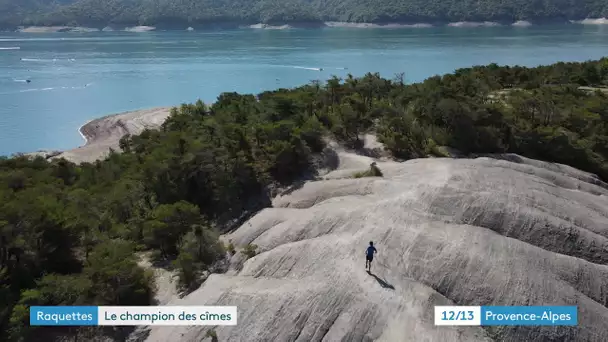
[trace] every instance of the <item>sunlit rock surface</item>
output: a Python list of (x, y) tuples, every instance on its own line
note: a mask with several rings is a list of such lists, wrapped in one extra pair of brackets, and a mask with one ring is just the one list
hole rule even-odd
[[(181, 300), (174, 300), (173, 305), (238, 305), (238, 326), (215, 328), (219, 341), (576, 341), (608, 341), (608, 186), (594, 176), (566, 166), (542, 162), (512, 155), (465, 159), (418, 159), (401, 163), (376, 161), (385, 177), (352, 179), (352, 173), (367, 169), (372, 159), (338, 150), (339, 167), (319, 180), (305, 183), (302, 187), (274, 199), (273, 208), (265, 209), (225, 238), (241, 248), (250, 243), (258, 245), (260, 254), (246, 261), (239, 252), (233, 257), (232, 270), (223, 275), (212, 275), (201, 288)], [(433, 321), (433, 305), (577, 305), (579, 326), (575, 327), (435, 327)], [(154, 327), (147, 341), (200, 341), (205, 339), (206, 327)], [(365, 271), (365, 248), (372, 239), (379, 252), (374, 261), (371, 275)]]

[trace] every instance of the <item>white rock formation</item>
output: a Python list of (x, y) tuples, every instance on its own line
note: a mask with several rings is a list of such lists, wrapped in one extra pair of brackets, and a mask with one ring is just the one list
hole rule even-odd
[(131, 27), (125, 28), (125, 31), (130, 32), (147, 32), (156, 30), (156, 28), (152, 26), (134, 26), (136, 27)]
[[(606, 341), (608, 333), (608, 186), (594, 176), (566, 166), (532, 160), (513, 155), (472, 159), (418, 159), (401, 163), (377, 161), (384, 178), (343, 178), (369, 167), (370, 158), (339, 151), (340, 167), (321, 180), (305, 183), (300, 189), (276, 198), (272, 208), (265, 209), (227, 237), (240, 249), (250, 243), (258, 244), (260, 254), (244, 262), (241, 253), (234, 256), (230, 273), (212, 275), (201, 288), (182, 299), (172, 301), (172, 305), (238, 305), (238, 326), (215, 328), (219, 341), (534, 341)], [(435, 327), (433, 321), (433, 305), (578, 305), (578, 327)], [(187, 327), (153, 327), (147, 341), (205, 341), (206, 327)], [(374, 261), (371, 275), (364, 271), (365, 249), (370, 240), (374, 241), (379, 253)]]
[(532, 26), (532, 23), (528, 21), (524, 21), (520, 20), (513, 23), (512, 26), (517, 27), (527, 27)]
[(604, 25), (608, 24), (608, 19), (606, 18), (588, 18), (583, 20), (577, 21), (572, 21), (570, 22), (586, 25)]
[(483, 22), (468, 22), (464, 21), (466, 22), (458, 22), (450, 23), (446, 26), (453, 27), (490, 27), (501, 26), (499, 23), (495, 22), (491, 22), (487, 21)]
[(289, 29), (293, 27), (289, 25), (272, 25), (260, 23), (257, 24), (251, 25), (250, 24), (249, 28), (256, 29), (268, 29), (273, 30), (271, 29), (280, 30)]

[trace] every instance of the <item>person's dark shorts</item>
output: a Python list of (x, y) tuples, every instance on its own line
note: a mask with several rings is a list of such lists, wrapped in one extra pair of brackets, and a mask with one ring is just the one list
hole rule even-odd
[(373, 260), (373, 256), (369, 255), (367, 255), (366, 258), (366, 260), (372, 262)]

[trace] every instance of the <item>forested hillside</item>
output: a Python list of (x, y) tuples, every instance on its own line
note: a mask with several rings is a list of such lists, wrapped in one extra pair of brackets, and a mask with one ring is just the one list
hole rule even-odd
[(471, 0), (449, 1), (403, 0), (225, 0), (62, 0), (58, 1), (42, 0), (27, 0), (17, 2), (13, 0), (0, 0), (0, 26), (13, 27), (18, 24), (29, 25), (62, 25), (98, 27), (102, 28), (108, 25), (151, 25), (183, 28), (190, 26), (267, 23), (271, 24), (302, 23), (312, 24), (327, 21), (367, 22), (382, 23), (441, 23), (463, 21), (495, 21), (509, 23), (519, 20), (538, 22), (575, 20), (608, 16), (608, 3), (601, 0), (576, 1), (572, 0), (519, 0), (509, 1), (487, 0), (475, 1)]
[[(562, 63), (530, 69), (521, 67), (478, 66), (407, 86), (399, 76), (390, 81), (372, 73), (362, 78), (331, 79), (324, 84), (313, 84), (254, 95), (223, 93), (211, 107), (200, 102), (176, 108), (160, 130), (121, 139), (122, 153), (112, 153), (106, 160), (78, 165), (62, 160), (29, 159), (25, 157), (0, 158), (0, 340), (23, 340), (41, 336), (35, 328), (28, 326), (30, 305), (144, 305), (151, 302), (153, 291), (152, 277), (137, 265), (136, 251), (152, 251), (157, 258), (172, 261), (184, 289), (199, 285), (203, 271), (222, 271), (217, 265), (233, 247), (219, 243), (218, 233), (245, 216), (268, 205), (272, 190), (314, 174), (316, 156), (324, 147), (324, 136), (329, 135), (346, 145), (357, 147), (364, 132), (374, 132), (394, 156), (404, 159), (443, 155), (441, 145), (455, 147), (465, 154), (511, 152), (538, 159), (567, 164), (599, 175), (604, 181), (608, 180), (608, 96), (599, 87), (608, 85), (608, 59), (583, 63)], [(102, 334), (108, 331), (60, 328), (44, 331), (43, 340), (50, 341), (52, 334)]]

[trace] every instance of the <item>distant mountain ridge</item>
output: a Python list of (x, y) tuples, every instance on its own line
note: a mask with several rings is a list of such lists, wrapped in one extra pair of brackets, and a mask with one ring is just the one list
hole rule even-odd
[(441, 23), (467, 21), (487, 21), (509, 23), (522, 20), (534, 22), (564, 22), (568, 20), (581, 20), (587, 18), (600, 18), (608, 16), (608, 2), (603, 0), (515, 0), (511, 1), (489, 0), (463, 0), (459, 1), (419, 0), (212, 0), (19, 0), (0, 0), (0, 28), (11, 28), (19, 26), (85, 26), (90, 27), (151, 25), (162, 27), (178, 27), (261, 23), (272, 24), (310, 24), (334, 21), (365, 23)]

